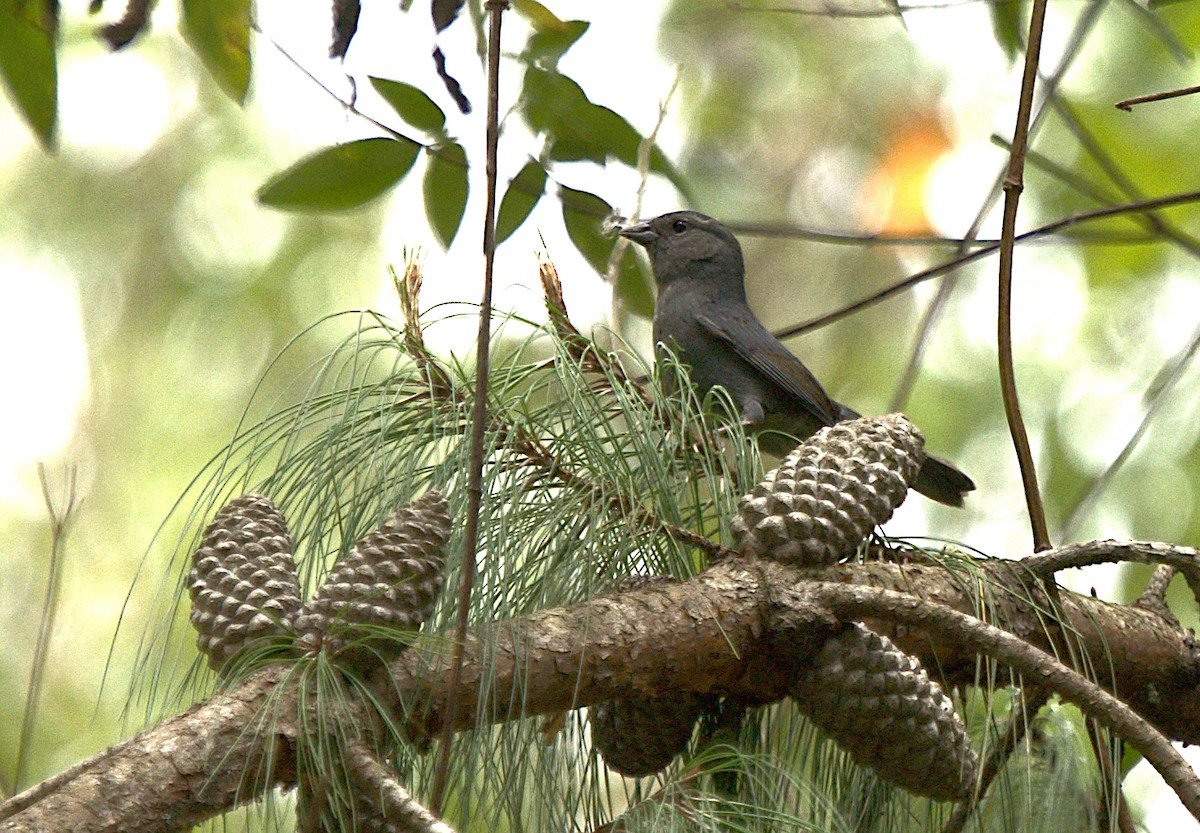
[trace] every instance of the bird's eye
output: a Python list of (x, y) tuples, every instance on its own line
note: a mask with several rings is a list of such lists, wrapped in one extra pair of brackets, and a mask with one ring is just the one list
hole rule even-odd
[(673, 222), (672, 226), (673, 230), (677, 233), (682, 233), (688, 228), (688, 224), (686, 220), (682, 219), (678, 219)]

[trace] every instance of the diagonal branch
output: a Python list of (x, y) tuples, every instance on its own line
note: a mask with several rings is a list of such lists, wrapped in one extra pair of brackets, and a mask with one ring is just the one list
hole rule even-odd
[(1135, 747), (1156, 769), (1195, 818), (1200, 819), (1200, 781), (1190, 766), (1164, 736), (1130, 706), (1044, 652), (1012, 634), (945, 606), (933, 604), (893, 591), (826, 584), (797, 588), (839, 615), (847, 617), (878, 616), (897, 623), (955, 636), (1004, 664), (1035, 679), (1074, 704)]
[[(1064, 626), (1078, 631), (1086, 653), (1111, 660), (1112, 679), (1104, 682), (1130, 704), (1116, 708), (1099, 686), (1048, 660), (1049, 637), (1038, 624), (1038, 611), (1021, 598), (1029, 574), (1012, 561), (979, 561), (976, 580), (996, 588), (995, 597), (1005, 599), (990, 612), (1003, 631), (974, 619), (978, 591), (943, 567), (924, 564), (845, 564), (804, 572), (771, 563), (732, 558), (688, 581), (616, 595), (483, 626), (468, 634), (454, 730), (579, 707), (635, 692), (693, 690), (769, 702), (783, 696), (794, 677), (796, 661), (818, 645), (837, 616), (864, 618), (927, 666), (942, 669), (949, 684), (974, 685), (978, 652), (984, 651), (1104, 715), (1124, 734), (1130, 706), (1176, 740), (1200, 743), (1200, 705), (1196, 646), (1180, 628), (1168, 627), (1155, 613), (1063, 592)], [(230, 691), (142, 733), (83, 768), (0, 825), (2, 833), (126, 831), (130, 833), (177, 830), (259, 797), (269, 786), (291, 784), (296, 729), (295, 675), (278, 665), (259, 672)], [(387, 678), (378, 680), (378, 703), (397, 719), (422, 709), (433, 729), (445, 717), (451, 657), (437, 644), (428, 651), (412, 650), (391, 662)], [(1128, 740), (1152, 753), (1186, 795), (1190, 790), (1158, 752), (1143, 722)]]

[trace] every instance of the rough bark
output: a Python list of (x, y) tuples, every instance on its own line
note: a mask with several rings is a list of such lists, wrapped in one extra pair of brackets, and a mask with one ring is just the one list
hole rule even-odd
[[(1193, 636), (1152, 611), (1113, 604), (1065, 592), (1059, 594), (1064, 628), (1058, 629), (1038, 614), (1040, 584), (1012, 562), (981, 562), (974, 582), (935, 565), (885, 563), (847, 564), (803, 572), (773, 564), (732, 559), (717, 565), (691, 581), (601, 598), (477, 628), (467, 639), (456, 729), (578, 707), (612, 698), (684, 690), (732, 695), (758, 703), (782, 697), (797, 668), (822, 642), (835, 620), (830, 611), (799, 590), (805, 580), (854, 584), (900, 591), (974, 615), (977, 611), (975, 583), (987, 584), (997, 601), (987, 620), (1045, 650), (1062, 646), (1062, 631), (1072, 631), (1094, 667), (1112, 671), (1098, 680), (1175, 741), (1200, 743), (1200, 656)], [(191, 824), (258, 797), (270, 785), (291, 783), (294, 715), (286, 668), (262, 670), (235, 688), (155, 727), (9, 803), (1, 811), (0, 831), (170, 831)], [(402, 699), (424, 703), (421, 730), (437, 730), (450, 668), (447, 651), (411, 651), (393, 662), (378, 686), (390, 707)], [(868, 622), (955, 686), (973, 683), (977, 655), (964, 639), (880, 620)], [(279, 721), (262, 720), (273, 712)]]

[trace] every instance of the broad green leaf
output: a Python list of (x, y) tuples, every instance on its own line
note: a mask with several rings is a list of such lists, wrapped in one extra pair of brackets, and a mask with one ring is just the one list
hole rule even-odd
[[(551, 142), (550, 157), (562, 162), (586, 160), (602, 164), (611, 156), (630, 166), (636, 166), (638, 149), (642, 138), (628, 122), (613, 110), (590, 101), (578, 83), (554, 70), (530, 67), (526, 72), (522, 99), (520, 105), (523, 118), (533, 131), (545, 134)], [(661, 151), (656, 147), (651, 151), (650, 169), (664, 176), (687, 197), (689, 190), (683, 178)]]
[(445, 115), (441, 108), (423, 91), (412, 85), (399, 81), (370, 77), (371, 84), (404, 121), (413, 127), (428, 133), (440, 136), (444, 136)]
[(306, 157), (272, 178), (259, 189), (258, 198), (261, 203), (283, 210), (309, 212), (336, 211), (356, 207), (376, 198), (403, 178), (413, 166), (421, 146), (414, 141), (385, 138), (369, 138), (325, 149)]
[(250, 0), (182, 0), (183, 17), (182, 26), (185, 38), (224, 93), (239, 104), (243, 104), (248, 91), (251, 74), (250, 33), (251, 15)]
[(469, 168), (464, 149), (458, 143), (449, 143), (426, 149), (429, 156), (423, 185), (426, 214), (443, 247), (448, 249), (458, 230), (466, 207), (469, 190), (468, 174)]
[(547, 178), (546, 172), (538, 162), (530, 160), (510, 182), (500, 204), (496, 227), (496, 244), (503, 242), (523, 224), (543, 195)]
[(536, 0), (512, 0), (511, 4), (514, 11), (527, 21), (532, 28), (539, 31), (562, 31), (567, 24), (555, 15), (545, 6)]
[[(602, 227), (605, 219), (612, 214), (612, 207), (599, 196), (559, 185), (559, 191), (563, 209), (563, 220), (569, 238), (588, 262), (600, 275), (605, 275), (616, 237), (605, 233)], [(627, 248), (619, 266), (614, 292), (627, 309), (634, 314), (648, 318), (653, 316), (654, 301), (648, 282)]]
[(1010, 63), (1015, 59), (1024, 44), (1024, 34), (1022, 30), (1023, 15), (1021, 5), (1017, 0), (1011, 0), (1011, 2), (998, 2), (990, 4), (990, 12), (994, 35), (998, 44), (1004, 52)]
[(47, 0), (0, 0), (0, 73), (16, 107), (46, 149), (53, 150), (56, 144), (57, 100), (56, 40), (57, 16)]
[(538, 62), (551, 69), (568, 49), (576, 43), (588, 29), (590, 24), (586, 21), (572, 20), (564, 23), (562, 28), (541, 30), (532, 33), (527, 44), (525, 56), (527, 60)]

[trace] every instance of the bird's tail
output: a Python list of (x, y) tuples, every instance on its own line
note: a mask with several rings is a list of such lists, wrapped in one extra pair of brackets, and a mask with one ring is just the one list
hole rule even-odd
[(914, 490), (937, 502), (956, 507), (963, 507), (965, 493), (975, 489), (975, 484), (968, 476), (949, 463), (933, 455), (927, 455), (912, 486)]

